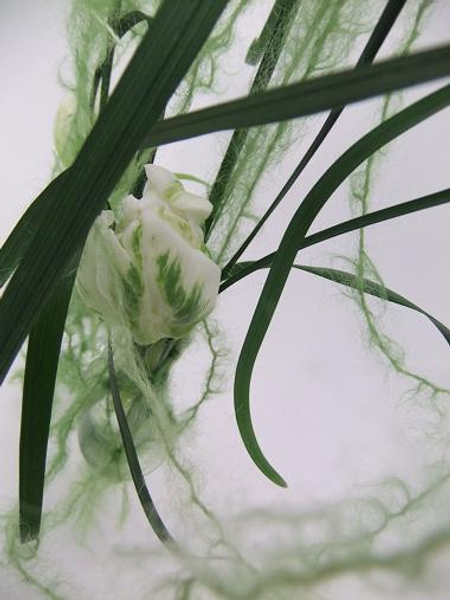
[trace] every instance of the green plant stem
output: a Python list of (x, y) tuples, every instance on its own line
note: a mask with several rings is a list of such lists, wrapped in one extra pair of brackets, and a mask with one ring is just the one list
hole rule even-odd
[[(273, 74), (281, 53), (285, 39), (299, 4), (299, 0), (277, 0), (264, 29), (266, 31), (270, 20), (270, 32), (271, 36), (250, 89), (249, 95), (254, 94), (266, 89)], [(248, 135), (248, 130), (241, 129), (234, 132), (230, 141), (210, 192), (209, 200), (213, 206), (213, 210), (205, 225), (205, 240), (207, 240), (215, 221), (219, 218), (222, 208), (224, 197), (233, 172)]]

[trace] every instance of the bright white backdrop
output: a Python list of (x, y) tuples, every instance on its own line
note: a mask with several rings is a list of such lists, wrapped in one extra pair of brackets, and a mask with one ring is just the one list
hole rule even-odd
[[(242, 447), (234, 422), (230, 380), (228, 389), (208, 406), (200, 420), (193, 456), (199, 459), (206, 496), (223, 511), (275, 502), (279, 506), (308, 507), (338, 499), (387, 475), (414, 477), (414, 467), (431, 459), (423, 454), (421, 442), (422, 415), (404, 403), (408, 383), (392, 374), (377, 354), (369, 351), (361, 318), (355, 306), (333, 284), (316, 280), (312, 275), (295, 272), (291, 277), (257, 363), (252, 388), (255, 425), (262, 447), (290, 484), (289, 492), (277, 490), (258, 475)], [(57, 80), (67, 52), (64, 36), (65, 5), (55, 0), (18, 2), (3, 0), (0, 9), (3, 24), (0, 47), (3, 88), (0, 98), (2, 213), (0, 237), (3, 242), (27, 205), (47, 183), (52, 163), (52, 124), (62, 92)], [(373, 227), (368, 234), (370, 252), (389, 286), (429, 311), (445, 323), (450, 324), (448, 260), (450, 249), (448, 230), (449, 207), (441, 207)], [(447, 109), (398, 140), (380, 164), (374, 196), (381, 207), (448, 187), (450, 113)], [(248, 255), (251, 259), (274, 249), (298, 199), (303, 197), (325, 167), (375, 122), (373, 112), (377, 101), (369, 101), (357, 108), (348, 108), (333, 133)], [(450, 387), (448, 347), (426, 320), (402, 308), (391, 308), (383, 318), (388, 331), (406, 348), (407, 364), (443, 386)], [(0, 428), (0, 508), (5, 509), (16, 496), (20, 407), (20, 386), (11, 382), (2, 389)], [(231, 346), (230, 374), (266, 274), (258, 273), (223, 294), (216, 313)], [(205, 163), (205, 156), (223, 150), (226, 134), (166, 147), (158, 154), (158, 162), (171, 169), (207, 177), (213, 176), (212, 162)], [(294, 148), (267, 178), (263, 203), (267, 203), (285, 180), (322, 121), (318, 116), (300, 148)], [(424, 36), (418, 41), (417, 49), (449, 41), (450, 7), (446, 1), (437, 2)], [(356, 249), (355, 236), (346, 236), (302, 253), (302, 262), (340, 266), (333, 256)], [(347, 188), (343, 185), (316, 224), (319, 229), (348, 217)], [(8, 583), (0, 583), (0, 598), (32, 600), (37, 594), (22, 587), (12, 592)], [(250, 13), (241, 31), (259, 30), (264, 13)], [(403, 94), (405, 103), (436, 87), (435, 83)], [(447, 599), (438, 589), (427, 598)], [(422, 590), (410, 598), (424, 599)], [(189, 383), (177, 386), (180, 394)], [(234, 96), (236, 88), (230, 88), (226, 94)]]

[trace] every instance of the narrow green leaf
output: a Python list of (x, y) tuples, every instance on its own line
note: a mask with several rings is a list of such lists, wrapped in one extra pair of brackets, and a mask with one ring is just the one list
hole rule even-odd
[(157, 119), (197, 54), (226, 5), (228, 0), (217, 0), (212, 3), (199, 0), (171, 0), (164, 2), (100, 116), (59, 190), (59, 201), (53, 207), (51, 224), (42, 223), (12, 278), (0, 302), (0, 382), (4, 379), (11, 364), (30, 329), (33, 320), (48, 298), (56, 281), (61, 277), (71, 258), (82, 245), (94, 220), (106, 202), (115, 185), (144, 139), (144, 133)]
[[(404, 215), (441, 205), (450, 201), (450, 188), (445, 190), (413, 200), (375, 211), (322, 230), (299, 241), (297, 251), (298, 251), (343, 234)], [(238, 263), (233, 266), (229, 273), (229, 277), (225, 278), (220, 287), (220, 292), (224, 291), (231, 286), (252, 273), (260, 269), (269, 267), (271, 265), (275, 255), (275, 251), (255, 261), (247, 261)]]
[[(22, 543), (35, 539), (39, 536), (41, 522), (46, 461), (49, 431), (59, 357), (65, 322), (74, 281), (74, 276), (69, 281), (65, 281), (57, 290), (49, 304), (33, 325), (29, 338), (25, 369), (20, 446), (19, 496), (20, 534)], [(0, 264), (7, 268), (0, 269), (0, 286), (17, 265), (30, 242), (40, 223), (49, 218), (47, 198), (54, 199), (56, 194), (43, 193), (38, 202), (32, 204), (14, 229), (12, 239), (8, 239), (0, 254)], [(104, 108), (107, 98), (115, 44), (111, 44), (105, 63), (94, 73), (94, 94), (98, 84), (102, 79), (102, 96), (100, 104), (100, 111)], [(110, 24), (117, 36), (121, 37), (140, 21), (148, 19), (140, 10), (128, 13), (121, 18), (114, 18), (115, 8), (111, 14)], [(49, 190), (60, 184), (63, 174), (50, 184)]]
[(4, 285), (20, 262), (30, 244), (33, 237), (40, 225), (50, 218), (51, 212), (55, 203), (58, 199), (58, 195), (63, 181), (66, 176), (67, 172), (64, 172), (50, 183), (39, 196), (27, 209), (3, 245), (0, 250), (0, 288)]
[(169, 119), (156, 123), (145, 138), (142, 147), (154, 147), (222, 130), (238, 129), (277, 122), (317, 113), (332, 108), (340, 108), (351, 103), (450, 75), (450, 44), (439, 48), (381, 62), (371, 66), (366, 66), (278, 88)]
[(135, 488), (143, 509), (148, 521), (156, 535), (169, 549), (174, 550), (179, 546), (167, 529), (157, 511), (152, 499), (144, 478), (132, 436), (121, 400), (120, 391), (117, 383), (112, 346), (109, 339), (108, 346), (108, 364), (110, 387), (117, 419), (130, 471)]
[[(73, 275), (69, 281), (65, 281), (33, 326), (29, 338), (25, 371), (20, 445), (19, 496), (20, 534), (22, 543), (38, 538), (41, 524), (47, 449), (58, 362), (67, 313), (74, 280)], [(55, 195), (44, 193), (40, 198), (40, 202), (33, 203), (14, 230), (12, 244), (9, 239), (2, 249), (0, 260), (5, 259), (7, 268), (3, 275), (6, 279), (22, 257), (40, 223), (50, 217), (47, 198), (54, 199)], [(111, 44), (104, 62), (94, 75), (94, 96), (99, 82), (102, 81), (100, 110), (104, 109), (108, 96), (115, 44)], [(119, 19), (114, 16), (118, 8), (112, 10), (109, 24), (118, 36), (122, 37), (135, 25), (148, 17), (139, 11), (134, 11)], [(63, 174), (50, 184), (50, 191), (56, 185), (60, 185)]]
[[(285, 184), (264, 214), (224, 268), (225, 277), (232, 267), (239, 259), (276, 209), (307, 166), (336, 123), (343, 111), (344, 107), (331, 111), (315, 138)], [(389, 0), (386, 5), (357, 63), (355, 68), (372, 63), (387, 36), (392, 28), (407, 0)]]
[(447, 343), (450, 345), (450, 330), (441, 322), (424, 310), (404, 297), (390, 289), (380, 285), (367, 279), (360, 279), (351, 273), (340, 270), (293, 264), (294, 268), (305, 271), (348, 287), (355, 289), (361, 289), (367, 294), (384, 299), (413, 310), (427, 317), (443, 336)]
[(285, 482), (269, 463), (263, 454), (256, 439), (251, 417), (249, 395), (252, 372), (259, 351), (285, 285), (299, 246), (317, 215), (333, 193), (346, 178), (352, 172), (373, 153), (406, 131), (450, 104), (450, 85), (429, 95), (395, 115), (375, 128), (348, 149), (324, 174), (306, 197), (291, 220), (273, 260), (270, 270), (256, 308), (237, 363), (234, 392), (236, 417), (242, 439), (252, 459), (264, 474), (276, 484), (286, 486)]
[(58, 362), (65, 321), (73, 285), (73, 276), (64, 278), (56, 288), (50, 300), (31, 329), (28, 345), (24, 380), (20, 438), (19, 489), (20, 536), (23, 543), (38, 537), (41, 520), (48, 440)]

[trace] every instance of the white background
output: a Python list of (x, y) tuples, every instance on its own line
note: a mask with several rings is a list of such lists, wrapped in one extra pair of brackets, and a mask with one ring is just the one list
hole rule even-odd
[[(290, 484), (289, 492), (276, 490), (262, 478), (248, 459), (237, 434), (232, 407), (231, 386), (207, 407), (199, 423), (194, 454), (199, 460), (207, 497), (221, 509), (265, 505), (306, 507), (343, 498), (350, 490), (379, 480), (386, 475), (413, 476), (415, 465), (424, 463), (421, 440), (423, 414), (404, 403), (409, 383), (392, 374), (377, 353), (369, 351), (362, 320), (355, 306), (331, 283), (316, 280), (312, 275), (297, 272), (291, 275), (256, 366), (252, 387), (254, 422), (263, 449)], [(67, 53), (64, 37), (64, 4), (55, 0), (19, 2), (3, 1), (0, 7), (2, 33), (0, 40), (2, 87), (0, 102), (2, 218), (0, 224), (0, 238), (4, 241), (27, 205), (47, 183), (52, 163), (52, 128), (57, 106), (63, 94), (56, 78)], [(450, 324), (448, 260), (450, 245), (448, 230), (449, 207), (439, 207), (374, 227), (368, 232), (369, 248), (388, 285), (445, 322)], [(374, 199), (382, 207), (449, 187), (448, 170), (450, 113), (447, 109), (396, 141), (379, 167)], [(329, 139), (248, 255), (251, 259), (274, 249), (296, 204), (330, 162), (374, 124), (375, 100), (356, 108), (347, 109)], [(397, 307), (389, 309), (384, 320), (388, 331), (405, 347), (408, 365), (441, 385), (450, 387), (448, 347), (433, 327), (417, 314)], [(16, 497), (20, 406), (20, 386), (11, 383), (2, 390), (0, 426), (0, 507), (5, 510)], [(232, 348), (239, 349), (265, 277), (261, 271), (224, 294), (216, 311)], [(181, 171), (212, 178), (215, 162), (204, 162), (209, 153), (217, 154), (224, 146), (224, 136), (174, 145), (159, 152), (159, 164)], [(349, 235), (304, 252), (300, 259), (315, 265), (342, 265), (331, 257), (356, 248), (355, 237)], [(438, 2), (417, 49), (448, 41), (450, 7), (446, 0)], [(319, 116), (310, 127), (310, 135), (268, 176), (266, 205), (291, 171), (322, 121)], [(346, 189), (343, 185), (317, 221), (317, 230), (349, 217)], [(33, 591), (0, 592), (0, 598), (24, 599), (37, 597)], [(417, 98), (438, 83), (405, 93), (404, 102)], [(264, 14), (250, 16), (245, 27), (259, 30)], [(435, 589), (435, 599), (449, 597)], [(237, 355), (231, 354), (230, 374)]]

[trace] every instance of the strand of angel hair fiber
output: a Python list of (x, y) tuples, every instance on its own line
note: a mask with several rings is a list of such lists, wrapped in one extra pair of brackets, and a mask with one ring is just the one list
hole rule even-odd
[[(223, 270), (224, 279), (257, 235), (305, 169), (328, 135), (344, 110), (344, 107), (331, 111), (311, 144), (290, 176), (274, 200), (238, 249), (229, 260)], [(357, 62), (356, 66), (367, 64), (372, 62), (397, 19), (405, 4), (406, 0), (389, 0), (386, 5)]]
[[(415, 382), (415, 388), (410, 391), (416, 395), (423, 391), (428, 392), (428, 401), (434, 406), (438, 413), (443, 413), (438, 404), (440, 394), (449, 395), (450, 391), (409, 369), (404, 362), (404, 351), (394, 339), (382, 331), (374, 313), (370, 306), (364, 293), (360, 286), (352, 296), (359, 306), (364, 319), (366, 329), (370, 343), (382, 354), (392, 369), (400, 375)], [(354, 212), (361, 215), (366, 215), (370, 207), (370, 198), (375, 172), (375, 168), (381, 154), (377, 153), (369, 158), (358, 172), (351, 177), (350, 189), (352, 205)], [(370, 278), (376, 280), (378, 284), (383, 286), (383, 280), (366, 248), (366, 234), (364, 229), (360, 229), (358, 233), (358, 245), (356, 255), (353, 259), (345, 259), (352, 267), (360, 282), (365, 278)], [(398, 51), (399, 54), (409, 54), (419, 36), (433, 5), (432, 0), (421, 0), (416, 11), (411, 14), (412, 20), (412, 25)], [(393, 111), (397, 109), (401, 94), (388, 94), (382, 101), (381, 113), (379, 118), (379, 122), (386, 120)]]
[[(289, 28), (289, 32), (270, 82), (270, 88), (308, 79), (316, 74), (332, 70), (344, 64), (352, 48), (352, 44), (369, 26), (360, 24), (370, 22), (373, 8), (362, 10), (361, 4), (351, 0), (339, 1), (319, 0), (318, 2), (301, 4), (296, 18)], [(250, 128), (239, 154), (239, 159), (232, 171), (227, 177), (229, 181), (221, 202), (222, 210), (210, 232), (209, 245), (215, 259), (219, 264), (224, 265), (240, 245), (239, 241), (247, 225), (258, 219), (252, 208), (256, 192), (271, 168), (279, 162), (294, 142), (298, 144), (305, 132), (307, 120), (295, 121)]]

